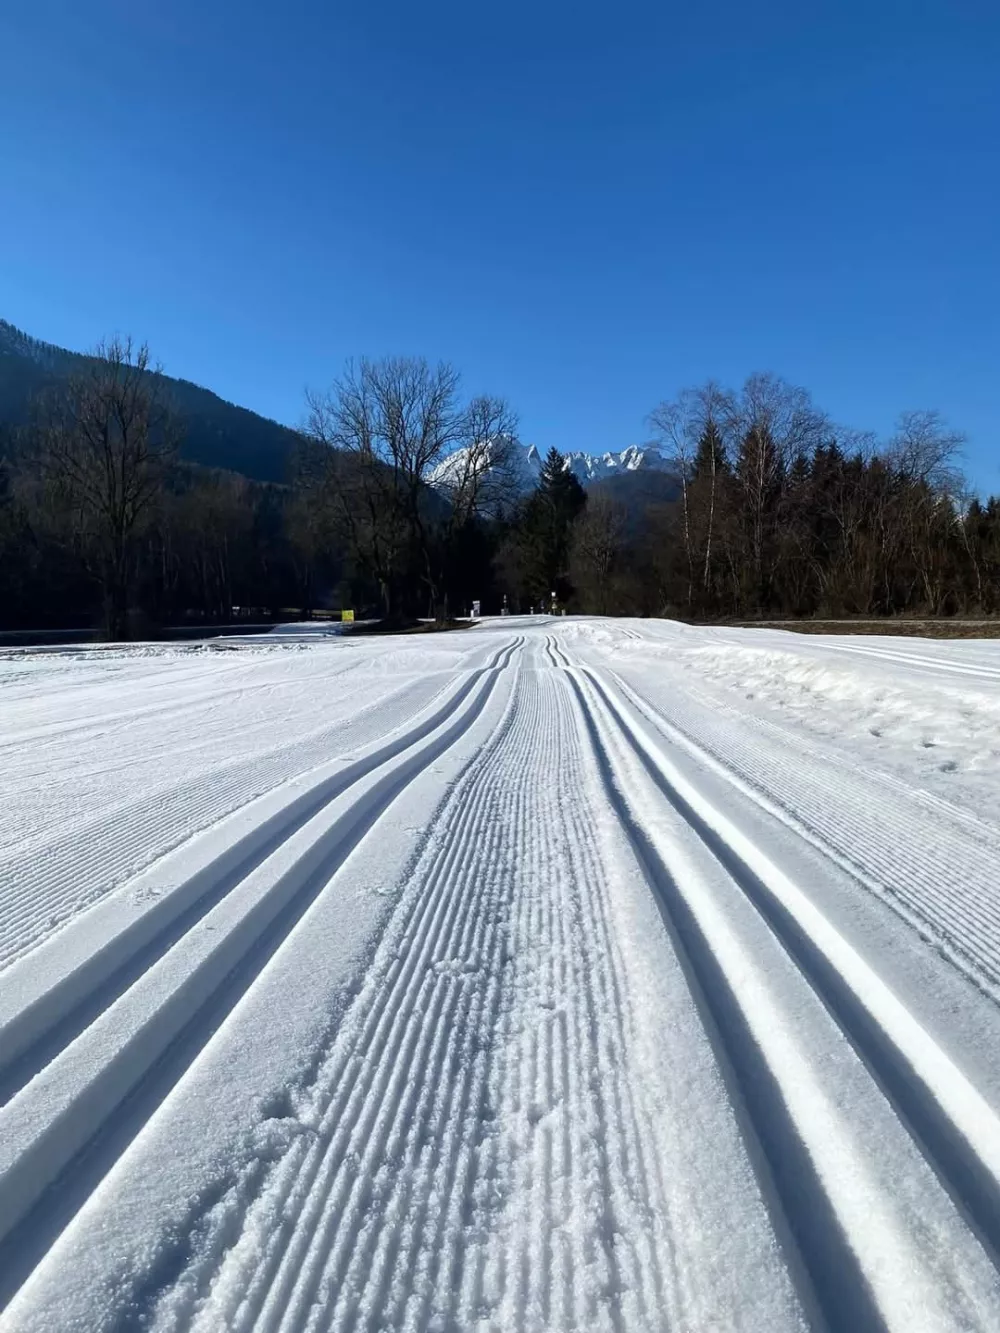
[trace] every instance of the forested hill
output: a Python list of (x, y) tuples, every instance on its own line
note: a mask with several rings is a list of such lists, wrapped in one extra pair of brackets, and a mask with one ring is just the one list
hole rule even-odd
[[(225, 401), (213, 392), (184, 380), (163, 376), (170, 387), (171, 399), (184, 428), (181, 458), (208, 467), (229, 470), (255, 480), (278, 482), (287, 480), (289, 459), (298, 439), (296, 432), (249, 410)], [(73, 374), (86, 360), (86, 356), (33, 339), (6, 321), (0, 319), (0, 425), (19, 425), (27, 420), (33, 395), (53, 382)]]

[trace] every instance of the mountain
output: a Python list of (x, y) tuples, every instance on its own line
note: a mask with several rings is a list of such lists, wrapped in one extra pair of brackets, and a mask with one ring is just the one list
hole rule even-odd
[[(619, 452), (607, 452), (600, 454), (590, 454), (579, 451), (565, 453), (568, 468), (584, 486), (600, 480), (632, 473), (656, 471), (669, 473), (673, 470), (670, 463), (654, 448), (632, 445)], [(535, 445), (523, 446), (523, 466), (526, 479), (530, 479), (529, 488), (536, 484), (545, 456)]]
[[(295, 431), (227, 401), (207, 389), (184, 380), (163, 376), (185, 431), (179, 456), (185, 461), (238, 473), (258, 481), (279, 482), (287, 480), (290, 459), (301, 438)], [(0, 434), (4, 425), (19, 425), (28, 421), (33, 395), (84, 368), (88, 357), (33, 338), (0, 318)], [(567, 466), (585, 486), (608, 482), (610, 492), (627, 504), (674, 497), (673, 467), (655, 448), (633, 445), (619, 451), (593, 455), (578, 450), (567, 454)], [(535, 445), (517, 445), (516, 466), (519, 483), (525, 494), (536, 485), (545, 456)], [(441, 463), (431, 481), (443, 485), (461, 457), (461, 450)]]
[[(185, 461), (236, 472), (258, 481), (280, 482), (287, 479), (289, 460), (300, 438), (294, 430), (228, 402), (211, 391), (187, 381), (164, 376), (176, 412), (185, 427), (180, 455)], [(29, 418), (32, 395), (85, 368), (87, 357), (30, 337), (6, 321), (0, 320), (0, 425), (20, 425)]]
[[(612, 479), (636, 478), (634, 483), (625, 485), (626, 491), (637, 493), (644, 489), (654, 490), (658, 499), (665, 489), (672, 491), (674, 468), (655, 448), (632, 445), (621, 451), (593, 455), (580, 451), (569, 452), (565, 456), (568, 468), (585, 487)], [(545, 456), (535, 445), (517, 444), (514, 458), (515, 471), (522, 490), (527, 493), (537, 484)], [(464, 451), (458, 450), (439, 464), (432, 476), (432, 483), (444, 484), (455, 469), (460, 467)], [(652, 475), (659, 474), (654, 482)]]

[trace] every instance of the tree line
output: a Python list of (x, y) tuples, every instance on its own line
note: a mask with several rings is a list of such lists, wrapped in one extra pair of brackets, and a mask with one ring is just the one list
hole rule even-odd
[(286, 486), (255, 482), (235, 473), (198, 467), (177, 460), (184, 426), (171, 397), (169, 382), (159, 375), (146, 346), (116, 337), (103, 343), (72, 372), (37, 390), (27, 425), (0, 427), (0, 629), (68, 629), (101, 627), (112, 640), (152, 634), (167, 626), (230, 621), (237, 606), (264, 616), (300, 603), (303, 554), (294, 536), (293, 499)]
[(873, 435), (838, 429), (814, 406), (807, 392), (770, 375), (753, 375), (737, 393), (710, 383), (660, 405), (649, 417), (657, 440), (676, 463), (681, 491), (676, 511), (654, 518), (647, 545), (658, 553), (664, 599), (680, 611), (698, 616), (857, 616), (911, 614), (995, 613), (1000, 607), (1000, 506), (993, 497), (984, 504), (970, 492), (958, 465), (964, 437), (949, 428), (936, 411), (904, 411), (891, 438), (880, 443)]
[(836, 428), (805, 391), (772, 375), (753, 375), (736, 391), (708, 382), (660, 404), (649, 414), (650, 440), (671, 462), (675, 497), (650, 503), (635, 476), (625, 492), (604, 482), (584, 490), (557, 451), (550, 451), (534, 488), (525, 494), (516, 413), (503, 396), (465, 394), (456, 368), (411, 357), (352, 362), (326, 392), (309, 394), (291, 476), (280, 485), (178, 462), (183, 423), (146, 347), (118, 337), (101, 344), (76, 373), (38, 393), (29, 424), (0, 433), (0, 628), (101, 625), (111, 639), (158, 632), (158, 628), (351, 607), (392, 627), (425, 616), (444, 622), (480, 601), (484, 611), (558, 607), (573, 611), (696, 618), (994, 613), (1000, 610), (1000, 500), (970, 495), (957, 466), (963, 439), (934, 412), (906, 412), (888, 441)]

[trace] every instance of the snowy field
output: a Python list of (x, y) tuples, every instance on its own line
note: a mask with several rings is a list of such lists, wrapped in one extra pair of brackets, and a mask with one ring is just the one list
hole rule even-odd
[(485, 622), (462, 634), (345, 638), (300, 628), (242, 642), (0, 654), (0, 1331), (558, 1330), (1000, 1330), (1000, 642), (809, 636), (650, 622), (535, 618)]

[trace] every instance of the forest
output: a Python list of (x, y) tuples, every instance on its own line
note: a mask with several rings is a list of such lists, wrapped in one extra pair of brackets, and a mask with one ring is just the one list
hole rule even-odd
[(626, 489), (599, 481), (584, 489), (554, 449), (533, 488), (526, 492), (517, 465), (517, 412), (503, 396), (466, 396), (458, 369), (413, 357), (352, 362), (325, 392), (309, 394), (284, 480), (261, 481), (180, 458), (186, 420), (144, 345), (113, 337), (54, 382), (40, 384), (24, 420), (0, 427), (0, 629), (100, 627), (109, 639), (152, 636), (167, 628), (302, 616), (349, 607), (392, 628), (426, 617), (446, 623), (479, 600), (484, 613), (556, 606), (559, 610), (697, 619), (992, 615), (1000, 611), (1000, 500), (973, 495), (959, 470), (963, 437), (932, 410), (903, 412), (889, 440), (836, 427), (805, 390), (770, 374), (754, 374), (737, 390), (710, 383), (681, 392), (649, 411), (648, 438), (671, 462), (675, 480), (670, 501), (644, 497), (640, 476)]

